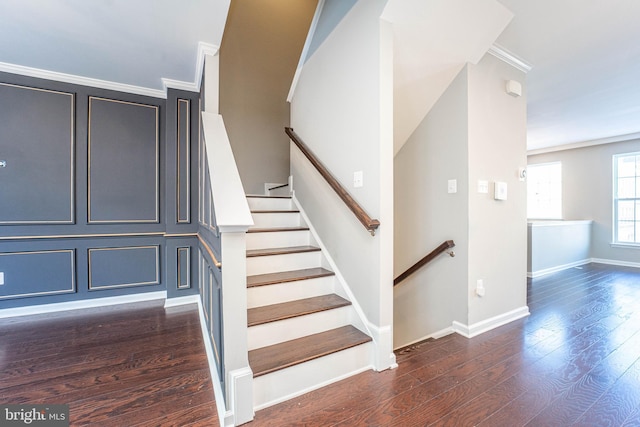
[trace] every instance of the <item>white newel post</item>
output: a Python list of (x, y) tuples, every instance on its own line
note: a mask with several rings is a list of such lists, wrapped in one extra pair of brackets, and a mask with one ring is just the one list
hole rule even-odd
[(253, 402), (253, 374), (248, 362), (246, 264), (246, 232), (253, 222), (222, 117), (218, 112), (219, 98), (219, 55), (205, 55), (205, 102), (202, 120), (216, 221), (221, 236), (222, 290), (222, 332), (226, 410), (232, 414), (234, 425), (241, 425), (254, 419)]
[(247, 325), (246, 260), (246, 245), (245, 241), (246, 231), (239, 231), (235, 226), (233, 231), (225, 231), (225, 227), (220, 227), (221, 235), (221, 250), (223, 262), (222, 273), (223, 339), (227, 408), (232, 411), (234, 419), (234, 425), (239, 425), (252, 420), (254, 416), (253, 407), (253, 375), (248, 362)]

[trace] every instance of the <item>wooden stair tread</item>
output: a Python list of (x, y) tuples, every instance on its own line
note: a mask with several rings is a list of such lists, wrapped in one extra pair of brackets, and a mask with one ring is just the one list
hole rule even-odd
[(351, 325), (342, 327), (273, 345), (249, 351), (248, 358), (254, 377), (263, 375), (350, 348), (369, 342), (371, 338)]
[(320, 251), (320, 248), (314, 246), (306, 246), (284, 247), (276, 248), (254, 249), (246, 251), (246, 257), (254, 257), (275, 255), (292, 254), (296, 253), (313, 252)]
[(335, 294), (329, 294), (281, 303), (252, 308), (248, 310), (248, 325), (249, 327), (276, 321), (307, 315), (350, 305), (349, 301)]
[(284, 227), (262, 228), (251, 228), (246, 232), (251, 233), (274, 232), (280, 232), (285, 231), (283, 232), (292, 231), (307, 231), (310, 229), (307, 227), (295, 226), (297, 227)]
[(280, 272), (255, 275), (247, 277), (247, 287), (251, 287), (267, 285), (279, 283), (289, 282), (322, 277), (331, 276), (335, 274), (333, 272), (320, 267), (313, 268)]

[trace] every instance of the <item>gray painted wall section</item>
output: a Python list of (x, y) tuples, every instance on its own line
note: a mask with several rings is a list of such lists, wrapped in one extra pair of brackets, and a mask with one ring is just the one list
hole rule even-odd
[(528, 164), (545, 163), (555, 161), (562, 161), (562, 192), (563, 196), (562, 209), (563, 220), (593, 220), (590, 253), (590, 257), (599, 260), (604, 260), (608, 262), (629, 263), (636, 265), (640, 265), (640, 248), (629, 247), (625, 248), (611, 246), (613, 235), (613, 215), (612, 211), (613, 189), (613, 180), (612, 159), (613, 155), (640, 151), (640, 140), (627, 141), (548, 153), (528, 156)]
[(527, 269), (528, 275), (535, 276), (567, 267), (588, 262), (590, 257), (591, 235), (591, 221), (533, 221), (528, 224), (528, 246)]
[[(21, 205), (13, 214), (19, 220), (61, 216), (63, 204), (67, 220), (72, 205), (73, 222), (68, 224), (44, 223), (0, 224), (0, 271), (5, 272), (5, 285), (0, 286), (0, 309), (163, 290), (171, 297), (198, 293), (197, 256), (186, 258), (176, 248), (188, 248), (191, 254), (197, 252), (197, 222), (177, 222), (178, 211), (198, 212), (197, 183), (198, 162), (197, 139), (189, 137), (198, 133), (197, 109), (191, 109), (180, 121), (190, 129), (188, 141), (178, 135), (178, 98), (197, 105), (199, 94), (170, 90), (167, 100), (140, 96), (4, 73), (0, 73), (0, 88), (10, 88), (9, 97), (0, 99), (0, 129), (12, 129), (10, 133), (0, 130), (0, 153), (22, 151), (22, 157), (35, 172), (29, 179), (7, 167), (0, 170), (4, 205)], [(182, 182), (188, 177), (189, 187), (177, 186), (178, 139), (181, 139), (183, 160)], [(21, 105), (21, 115), (30, 118), (26, 122), (6, 110), (6, 98)], [(38, 197), (40, 189), (33, 186), (35, 177), (47, 187), (47, 197)], [(52, 135), (66, 141), (57, 143), (38, 137)], [(8, 210), (0, 207), (0, 217), (9, 215)], [(178, 198), (189, 201), (178, 209)], [(90, 199), (92, 218), (99, 222), (89, 222)], [(27, 197), (32, 194), (38, 198), (37, 203)], [(70, 134), (75, 136), (72, 152)], [(15, 89), (15, 85), (36, 89)], [(1, 297), (29, 294), (19, 298)]]
[(304, 62), (306, 62), (320, 46), (336, 27), (344, 17), (351, 9), (355, 4), (357, 0), (325, 0), (317, 25)]
[(75, 142), (74, 121), (75, 117), (74, 110), (75, 105), (74, 94), (0, 83), (0, 160), (6, 161), (6, 168), (0, 168), (0, 224), (17, 224), (21, 223), (38, 224), (65, 223), (70, 224), (74, 222), (74, 168)]
[[(394, 260), (395, 276), (399, 275), (445, 240), (454, 240), (456, 257), (441, 256), (415, 273), (394, 289), (394, 346), (398, 347), (420, 339), (430, 334), (450, 327), (454, 320), (466, 321), (467, 294), (466, 290), (468, 255), (468, 176), (467, 73), (465, 68), (454, 80), (394, 159), (394, 214), (395, 221)], [(458, 179), (458, 194), (447, 194), (447, 179)]]

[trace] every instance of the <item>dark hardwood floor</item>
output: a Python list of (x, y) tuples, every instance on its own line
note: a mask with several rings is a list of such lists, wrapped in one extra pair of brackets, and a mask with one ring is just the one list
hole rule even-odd
[[(470, 339), (453, 334), (437, 340), (431, 340), (397, 352), (399, 368), (379, 373), (367, 372), (256, 413), (256, 419), (247, 426), (509, 426), (640, 426), (640, 270), (592, 264), (529, 281), (528, 292), (530, 316)], [(114, 308), (0, 320), (0, 403), (69, 403), (72, 425), (139, 426), (164, 426), (219, 425), (195, 306), (164, 310), (159, 303), (142, 303)]]
[(63, 313), (0, 319), (0, 404), (69, 404), (71, 425), (112, 426), (215, 426), (219, 424), (214, 400), (211, 380), (201, 334), (196, 304), (164, 310), (162, 302), (148, 302), (96, 309), (71, 311)]
[(398, 368), (380, 373), (367, 372), (258, 412), (251, 426), (484, 426), (488, 427), (545, 426), (640, 426), (640, 270), (591, 264), (532, 280), (528, 284), (528, 302), (531, 312), (530, 316), (470, 339), (454, 334), (397, 352)]

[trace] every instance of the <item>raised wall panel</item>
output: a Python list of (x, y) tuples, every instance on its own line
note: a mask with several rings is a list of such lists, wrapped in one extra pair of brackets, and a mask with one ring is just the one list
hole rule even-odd
[(88, 150), (88, 223), (159, 223), (159, 110), (157, 106), (93, 97), (89, 97)]
[(0, 160), (6, 161), (6, 167), (0, 168), (0, 199), (2, 206), (0, 210), (0, 224), (70, 224), (75, 222), (74, 180), (75, 176), (74, 165), (75, 142), (74, 133), (74, 95), (70, 93), (0, 83)]
[(190, 147), (191, 143), (190, 126), (190, 101), (187, 99), (177, 99), (177, 143), (176, 162), (177, 166), (176, 173), (177, 182), (176, 195), (176, 217), (177, 223), (191, 223), (191, 217), (190, 206), (191, 202), (190, 194), (191, 190), (190, 180), (191, 168), (191, 158)]
[(109, 248), (92, 248), (88, 250), (88, 277), (89, 290), (96, 290), (138, 286), (155, 285), (160, 284), (159, 246), (155, 245), (144, 246)]
[(75, 250), (48, 250), (44, 251), (20, 252), (10, 252), (0, 253), (0, 269), (4, 274), (4, 285), (0, 285), (0, 300), (6, 299), (50, 295), (76, 292), (75, 257)]
[(177, 277), (176, 281), (178, 289), (187, 289), (191, 288), (191, 247), (177, 247)]

